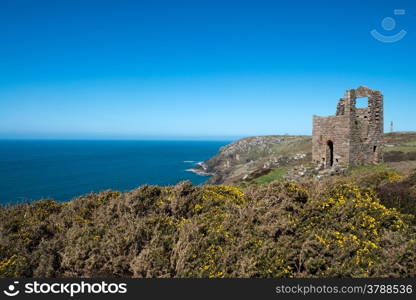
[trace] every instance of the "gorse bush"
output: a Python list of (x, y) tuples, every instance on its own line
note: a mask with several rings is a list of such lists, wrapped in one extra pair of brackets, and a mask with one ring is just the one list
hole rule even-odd
[[(416, 215), (416, 171), (412, 175), (398, 182), (392, 181), (379, 185), (375, 189), (377, 194), (380, 198), (381, 203), (389, 207), (396, 208), (403, 213)], [(416, 219), (414, 219), (414, 220), (416, 224)]]
[[(125, 193), (110, 191), (85, 195), (68, 202), (62, 203), (46, 200), (0, 208), (0, 277), (89, 277), (93, 276), (120, 277), (352, 277), (411, 277), (416, 275), (416, 232), (411, 215), (403, 215), (395, 209), (382, 206), (372, 189), (349, 184), (330, 184), (274, 182), (262, 187), (248, 187), (245, 191), (229, 186), (194, 186), (187, 181), (174, 186), (163, 187), (147, 186)], [(394, 182), (399, 179), (385, 174), (383, 178)]]

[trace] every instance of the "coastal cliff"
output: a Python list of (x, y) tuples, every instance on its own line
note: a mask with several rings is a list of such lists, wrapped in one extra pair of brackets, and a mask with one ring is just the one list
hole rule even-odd
[[(243, 138), (220, 148), (217, 154), (208, 160), (197, 164), (192, 170), (197, 174), (210, 176), (206, 183), (215, 184), (223, 184), (251, 182), (260, 183), (267, 183), (273, 180), (286, 178), (291, 180), (310, 175), (318, 175), (315, 165), (311, 164), (311, 158), (312, 140), (310, 136), (276, 135), (271, 136), (260, 136)], [(409, 171), (416, 167), (416, 132), (396, 132), (384, 134), (384, 155), (385, 167), (398, 168), (402, 171)]]
[(270, 171), (275, 168), (283, 168), (304, 163), (310, 162), (311, 154), (310, 148), (311, 142), (311, 137), (307, 136), (297, 136), (281, 135), (279, 136), (260, 136), (243, 138), (221, 148), (217, 154), (210, 159), (195, 166), (194, 171), (201, 174), (212, 175), (207, 182), (213, 184), (237, 182), (242, 180), (246, 180), (257, 177)]

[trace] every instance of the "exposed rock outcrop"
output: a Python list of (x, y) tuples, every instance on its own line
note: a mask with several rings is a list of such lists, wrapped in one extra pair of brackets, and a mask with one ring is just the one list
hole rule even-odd
[(266, 173), (274, 168), (310, 161), (311, 137), (305, 136), (297, 136), (281, 135), (279, 136), (262, 136), (243, 138), (221, 148), (217, 155), (206, 161), (197, 165), (194, 169), (195, 172), (201, 173), (201, 172), (214, 175), (209, 179), (209, 183), (222, 183), (233, 182), (259, 176)]

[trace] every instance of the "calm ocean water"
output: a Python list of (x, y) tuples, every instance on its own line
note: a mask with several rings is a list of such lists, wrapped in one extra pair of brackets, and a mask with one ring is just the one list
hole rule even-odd
[(172, 185), (184, 180), (190, 180), (195, 184), (202, 184), (207, 178), (185, 170), (190, 168), (196, 163), (207, 159), (216, 154), (220, 147), (228, 143), (224, 141), (79, 141), (20, 141), (2, 140), (0, 144), (0, 203), (12, 203), (49, 197), (59, 201), (65, 201), (82, 194), (90, 192), (96, 192), (107, 189), (114, 189), (124, 191), (129, 190), (144, 184)]

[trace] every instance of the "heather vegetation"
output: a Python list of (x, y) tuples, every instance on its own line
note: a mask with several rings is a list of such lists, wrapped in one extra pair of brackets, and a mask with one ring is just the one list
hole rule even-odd
[(415, 225), (416, 173), (402, 177), (392, 170), (382, 168), (366, 172), (361, 170), (349, 176), (331, 177), (324, 180), (306, 180), (299, 183), (276, 181), (261, 186), (253, 185), (243, 188), (219, 185), (194, 186), (188, 182), (166, 187), (144, 186), (126, 193), (111, 191), (85, 195), (65, 203), (46, 200), (0, 208), (0, 277), (88, 277), (92, 276), (121, 277), (383, 277), (416, 277), (416, 229)]

